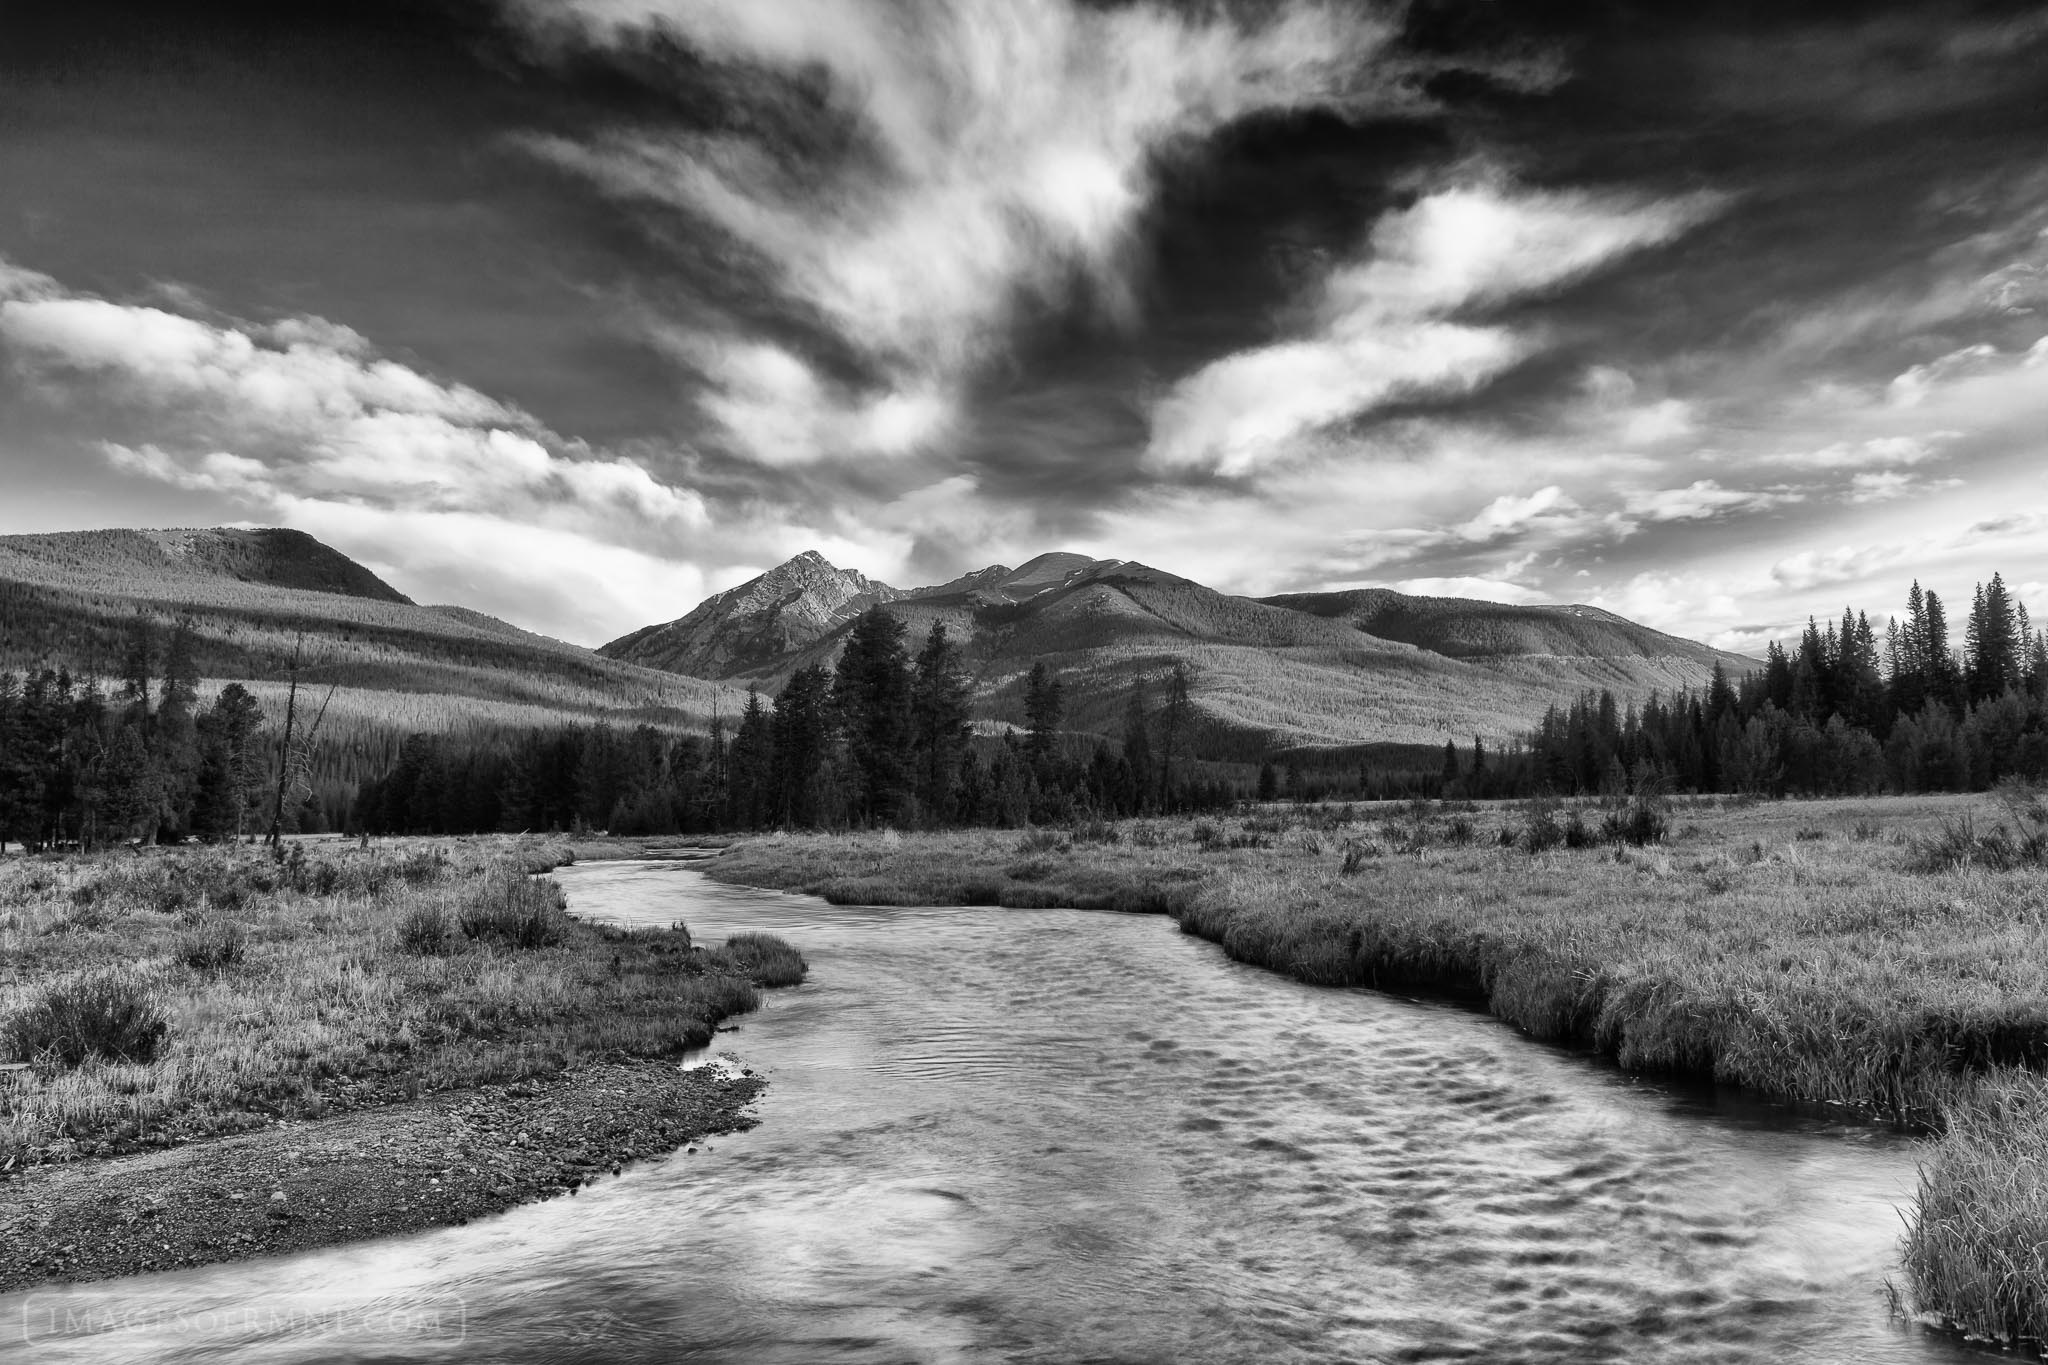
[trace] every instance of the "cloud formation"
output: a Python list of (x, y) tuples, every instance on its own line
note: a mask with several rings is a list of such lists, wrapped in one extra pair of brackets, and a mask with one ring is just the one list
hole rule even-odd
[[(703, 498), (688, 489), (657, 481), (638, 462), (602, 455), (548, 430), (530, 415), (464, 386), (441, 381), (380, 355), (356, 332), (323, 319), (298, 316), (267, 325), (203, 319), (68, 291), (53, 278), (0, 262), (0, 352), (52, 397), (124, 414), (151, 439), (96, 443), (116, 469), (183, 490), (220, 494), (234, 504), (305, 528), (331, 524), (352, 530), (349, 544), (398, 543), (366, 532), (373, 523), (403, 528), (418, 561), (428, 546), (458, 544), (509, 577), (535, 585), (571, 565), (639, 553), (649, 563), (626, 581), (660, 577), (657, 551), (705, 531), (709, 519)], [(638, 614), (645, 607), (615, 586), (600, 614)], [(702, 586), (702, 573), (670, 563), (665, 577), (688, 593)]]

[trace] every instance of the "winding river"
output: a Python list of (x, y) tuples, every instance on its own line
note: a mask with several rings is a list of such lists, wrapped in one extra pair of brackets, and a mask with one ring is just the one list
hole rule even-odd
[(637, 924), (686, 920), (701, 941), (762, 928), (799, 944), (813, 971), (718, 1043), (772, 1079), (757, 1129), (482, 1224), (297, 1256), (0, 1299), (0, 1314), (62, 1312), (106, 1330), (39, 1344), (35, 1358), (56, 1361), (625, 1361), (680, 1362), (1942, 1361), (1979, 1358), (1951, 1340), (1889, 1319), (1882, 1294), (1915, 1170), (1913, 1145), (1884, 1131), (1631, 1079), (1463, 1009), (1372, 993), (1311, 988), (1233, 962), (1161, 918), (1064, 911), (833, 908), (810, 898), (723, 887), (679, 863), (591, 863), (558, 873), (578, 913)]

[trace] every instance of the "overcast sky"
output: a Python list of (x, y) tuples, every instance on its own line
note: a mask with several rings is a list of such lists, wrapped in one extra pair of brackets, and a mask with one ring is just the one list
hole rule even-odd
[(1099, 4), (1060, 0), (309, 0), (223, 4), (65, 2), (0, 5), (0, 531), (247, 522), (298, 526), (366, 562), (415, 599), (458, 602), (585, 644), (664, 618), (805, 548), (904, 587), (1058, 548), (1142, 561), (1242, 594), (1375, 584), (1512, 601), (1585, 602), (1742, 650), (1846, 604), (1897, 611), (1914, 576), (1956, 600), (1998, 568), (2039, 614), (2048, 601), (2048, 10), (2039, 5), (1423, 3)]

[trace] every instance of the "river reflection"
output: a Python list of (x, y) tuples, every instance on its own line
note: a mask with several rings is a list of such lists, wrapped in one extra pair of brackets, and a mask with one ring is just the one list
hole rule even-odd
[[(716, 885), (685, 864), (592, 863), (560, 872), (576, 912), (628, 923), (687, 921), (701, 942), (748, 928), (784, 934), (806, 951), (813, 975), (718, 1042), (772, 1079), (757, 1129), (553, 1202), (476, 1225), (296, 1257), (142, 1278), (35, 1298), (47, 1322), (100, 1320), (111, 1330), (44, 1342), (38, 1360), (951, 1361), (1924, 1361), (1975, 1358), (1950, 1340), (1889, 1321), (1882, 1291), (1914, 1173), (1914, 1148), (1888, 1132), (1747, 1108), (1739, 1115), (1526, 1040), (1483, 1015), (1371, 993), (1310, 988), (1234, 963), (1160, 919), (1064, 911), (860, 909)], [(249, 1313), (289, 1309), (266, 1327)]]

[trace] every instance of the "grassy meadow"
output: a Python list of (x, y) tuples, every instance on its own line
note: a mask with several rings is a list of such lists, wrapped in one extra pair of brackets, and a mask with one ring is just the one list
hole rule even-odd
[(1904, 1263), (1916, 1306), (1981, 1335), (2048, 1341), (2048, 1189), (2039, 1161), (2048, 1125), (2048, 811), (2031, 792), (2004, 795), (1768, 803), (1702, 798), (1654, 810), (1526, 804), (1278, 809), (1232, 820), (1140, 821), (1057, 830), (773, 837), (742, 842), (706, 867), (719, 880), (815, 892), (839, 903), (1064, 906), (1167, 913), (1235, 958), (1315, 983), (1464, 994), (1540, 1039), (1592, 1048), (1630, 1069), (1711, 1078), (1791, 1099), (1832, 1104), (1934, 1131)]
[(540, 874), (570, 859), (568, 845), (532, 839), (495, 838), (359, 848), (338, 844), (294, 846), (281, 858), (247, 847), (0, 860), (0, 1061), (30, 1065), (0, 1072), (0, 1168), (133, 1150), (409, 1098), (418, 1094), (555, 1073), (605, 1055), (660, 1056), (707, 1043), (719, 1019), (756, 1007), (759, 987), (801, 981), (804, 963), (789, 945), (762, 936), (738, 937), (716, 951), (693, 948), (686, 929), (631, 931), (584, 923), (565, 914), (560, 886)]

